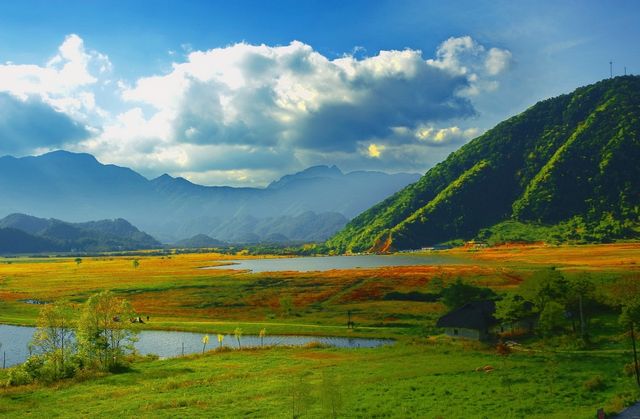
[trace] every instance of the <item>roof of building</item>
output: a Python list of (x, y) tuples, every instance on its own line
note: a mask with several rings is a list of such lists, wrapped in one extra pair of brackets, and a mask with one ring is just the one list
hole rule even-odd
[(436, 324), (437, 327), (446, 328), (463, 328), (481, 330), (485, 330), (498, 322), (493, 315), (495, 312), (495, 301), (484, 300), (484, 301), (470, 302), (461, 307), (450, 312), (439, 318)]

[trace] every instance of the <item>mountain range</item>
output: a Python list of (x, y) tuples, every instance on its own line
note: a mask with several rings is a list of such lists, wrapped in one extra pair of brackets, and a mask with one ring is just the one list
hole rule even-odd
[(0, 220), (0, 253), (13, 253), (46, 252), (56, 251), (61, 252), (94, 252), (145, 249), (162, 247), (160, 243), (152, 237), (136, 228), (123, 219), (105, 220), (81, 223), (70, 223), (55, 219), (44, 219), (22, 214), (12, 214)]
[(640, 237), (640, 76), (624, 76), (605, 80), (576, 90), (571, 93), (539, 102), (522, 113), (507, 120), (466, 144), (430, 170), (420, 179), (354, 218), (346, 227), (327, 242), (328, 248), (334, 252), (383, 251), (418, 248), (455, 240), (481, 239), (495, 242), (517, 240), (567, 241), (588, 242)]
[(285, 176), (264, 188), (239, 188), (196, 185), (183, 178), (166, 175), (150, 180), (130, 169), (113, 165), (104, 165), (88, 154), (56, 151), (42, 155), (18, 158), (5, 155), (0, 160), (0, 217), (15, 213), (24, 213), (46, 218), (54, 218), (72, 222), (82, 222), (99, 219), (124, 219), (165, 243), (172, 243), (201, 234), (217, 240), (233, 243), (308, 241), (323, 241), (342, 228), (352, 217), (419, 178), (417, 174), (391, 174), (363, 171), (344, 173), (334, 166), (316, 166), (295, 174)]

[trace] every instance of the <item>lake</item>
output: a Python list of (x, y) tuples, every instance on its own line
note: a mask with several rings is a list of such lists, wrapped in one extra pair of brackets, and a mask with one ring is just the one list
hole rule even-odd
[(230, 261), (232, 265), (205, 267), (201, 269), (229, 269), (248, 270), (256, 272), (298, 271), (302, 272), (315, 271), (326, 271), (336, 269), (348, 269), (422, 265), (446, 265), (462, 263), (461, 259), (449, 255), (433, 254), (402, 254), (398, 255), (365, 255), (343, 256), (305, 257), (234, 260)]
[[(135, 345), (140, 354), (157, 354), (162, 358), (166, 358), (202, 352), (203, 346), (201, 339), (205, 334), (199, 333), (168, 331), (140, 331), (139, 340)], [(373, 339), (357, 338), (301, 336), (266, 335), (263, 342), (265, 346), (302, 346), (312, 342), (317, 342), (338, 348), (372, 348), (395, 343), (389, 339)], [(2, 356), (6, 356), (5, 365), (7, 367), (24, 362), (29, 355), (28, 345), (36, 328), (31, 327), (0, 325), (0, 342), (2, 346), (0, 350), (0, 367), (3, 360)], [(241, 340), (242, 347), (258, 347), (262, 345), (260, 337), (255, 335), (242, 335)], [(221, 346), (237, 348), (238, 344), (234, 335), (225, 335)], [(211, 335), (207, 350), (218, 348), (217, 335)]]

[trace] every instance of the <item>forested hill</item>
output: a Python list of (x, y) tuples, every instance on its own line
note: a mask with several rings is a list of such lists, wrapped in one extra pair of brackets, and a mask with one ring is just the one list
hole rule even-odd
[(0, 220), (0, 253), (57, 252), (96, 252), (147, 249), (160, 248), (161, 244), (151, 236), (139, 230), (124, 219), (94, 221), (81, 223), (70, 223), (55, 219), (44, 219), (22, 214), (12, 214)]
[(625, 237), (637, 237), (640, 209), (640, 76), (625, 76), (606, 80), (578, 89), (571, 93), (539, 102), (524, 112), (503, 122), (450, 155), (447, 159), (428, 171), (421, 179), (356, 217), (340, 232), (327, 242), (329, 248), (336, 252), (419, 248), (456, 239), (468, 239), (480, 236), (486, 239), (518, 240), (521, 236), (534, 240), (559, 241), (603, 241)]

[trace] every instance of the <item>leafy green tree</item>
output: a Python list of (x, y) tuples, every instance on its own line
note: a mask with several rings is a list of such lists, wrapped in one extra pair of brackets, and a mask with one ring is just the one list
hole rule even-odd
[(623, 306), (620, 318), (620, 323), (629, 330), (629, 334), (631, 339), (634, 361), (634, 367), (637, 385), (640, 386), (640, 371), (638, 363), (635, 332), (640, 321), (640, 298), (628, 299)]
[(73, 373), (68, 367), (72, 356), (75, 352), (75, 343), (73, 338), (75, 325), (74, 316), (74, 310), (69, 304), (60, 302), (56, 303), (44, 305), (41, 310), (37, 322), (37, 328), (32, 339), (31, 345), (40, 353), (44, 360), (51, 368), (51, 375), (50, 379), (56, 379), (69, 376)]
[(135, 318), (135, 314), (129, 302), (122, 298), (116, 297), (111, 291), (103, 291), (90, 297), (84, 305), (78, 324), (78, 342), (80, 354), (88, 367), (103, 370), (112, 370), (123, 365), (125, 355), (134, 350), (134, 344), (137, 339), (137, 333), (130, 319)]
[(539, 312), (543, 312), (546, 306), (549, 302), (554, 301), (562, 305), (566, 304), (569, 288), (569, 284), (561, 272), (554, 268), (538, 270), (534, 275), (523, 282), (520, 286), (520, 291), (525, 298), (533, 303)]
[(589, 276), (585, 275), (582, 275), (578, 277), (571, 279), (568, 284), (568, 293), (567, 297), (568, 307), (571, 311), (573, 313), (577, 312), (579, 317), (580, 331), (580, 335), (582, 339), (587, 339), (587, 313), (589, 312), (589, 308), (593, 305), (593, 300), (596, 289), (595, 285)]
[(526, 317), (531, 314), (529, 307), (531, 304), (526, 301), (522, 296), (515, 294), (507, 294), (500, 300), (496, 301), (496, 310), (493, 316), (502, 323), (506, 323), (513, 329), (513, 324)]
[(455, 309), (473, 301), (479, 301), (494, 298), (495, 294), (490, 288), (480, 287), (465, 283), (459, 278), (455, 282), (443, 288), (441, 294), (443, 303), (450, 309)]
[(633, 303), (636, 299), (640, 298), (640, 275), (636, 274), (631, 276), (619, 278), (603, 287), (602, 288), (606, 302), (610, 306), (621, 310), (626, 305)]
[(565, 320), (564, 316), (565, 312), (564, 307), (559, 303), (555, 301), (550, 301), (545, 306), (540, 315), (538, 326), (541, 331), (544, 335), (548, 335), (552, 334), (561, 328)]

